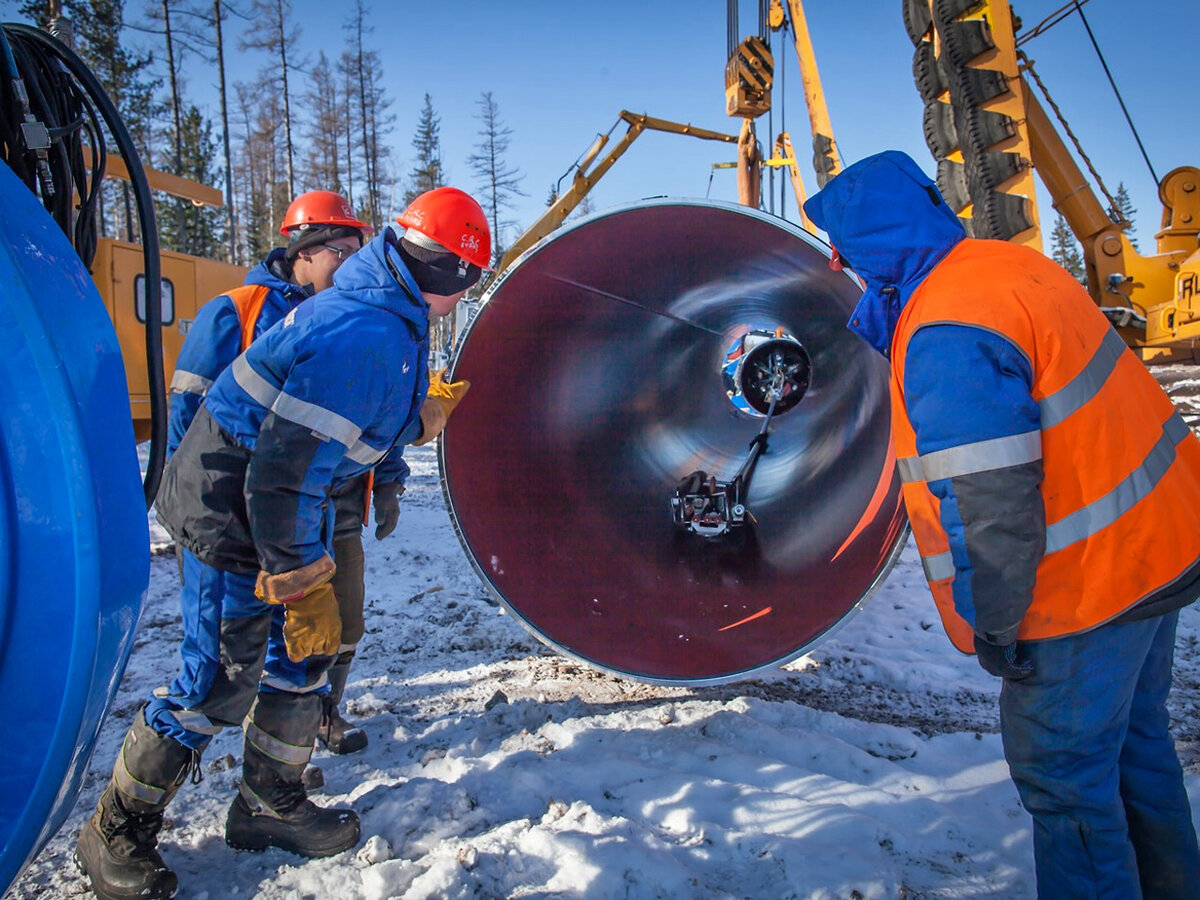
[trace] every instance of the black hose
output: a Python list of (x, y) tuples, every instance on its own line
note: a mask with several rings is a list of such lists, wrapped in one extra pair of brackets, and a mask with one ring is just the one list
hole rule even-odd
[[(21, 23), (4, 23), (0, 30), (6, 32), (12, 52), (4, 57), (14, 61), (30, 95), (30, 107), (52, 134), (70, 135), (52, 140), (49, 157), (52, 191), (42, 190), (39, 197), (70, 239), (89, 270), (95, 251), (95, 210), (106, 154), (97, 109), (125, 162), (135, 198), (142, 239), (146, 293), (146, 357), (151, 410), (150, 452), (143, 488), (147, 509), (152, 505), (158, 489), (165, 460), (167, 421), (166, 388), (162, 359), (161, 280), (160, 250), (152, 196), (135, 146), (119, 114), (96, 77), (71, 49), (49, 34)], [(16, 149), (25, 144), (8, 113), (17, 98), (6, 77), (0, 95), (5, 115), (0, 116), (0, 142), (8, 151), (5, 160), (36, 195), (39, 179), (27, 157)], [(88, 133), (93, 156), (90, 178), (83, 156), (81, 131)], [(81, 198), (77, 218), (71, 204), (75, 193)]]

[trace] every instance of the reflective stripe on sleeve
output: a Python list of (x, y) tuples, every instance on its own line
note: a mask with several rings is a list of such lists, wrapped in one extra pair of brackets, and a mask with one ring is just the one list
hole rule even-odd
[(170, 391), (177, 393), (190, 393), (204, 397), (213, 383), (213, 380), (185, 370), (175, 369), (170, 385)]
[(899, 475), (902, 483), (912, 483), (925, 481), (919, 457), (914, 457), (897, 458), (897, 466)]
[(1115, 330), (1110, 328), (1092, 357), (1080, 372), (1065, 386), (1039, 402), (1041, 413), (1041, 428), (1045, 430), (1063, 421), (1094, 398), (1110, 376), (1127, 345)]
[(270, 409), (281, 391), (253, 370), (245, 358), (244, 354), (237, 356), (231, 365), (235, 382), (262, 407)]
[(1164, 422), (1162, 435), (1149, 452), (1143, 462), (1106, 495), (1047, 527), (1045, 553), (1050, 554), (1087, 538), (1112, 524), (1153, 491), (1176, 459), (1176, 447), (1190, 432), (1177, 412)]
[(1030, 432), (956, 446), (922, 455), (919, 459), (920, 467), (926, 481), (930, 482), (1019, 465), (1042, 459), (1041, 431)]
[(372, 447), (364, 441), (359, 440), (349, 447), (346, 455), (354, 461), (366, 466), (373, 466), (387, 454), (387, 450), (378, 450)]
[(922, 555), (921, 561), (927, 580), (932, 583), (954, 577), (955, 569), (951, 552), (947, 552), (927, 557)]
[(235, 380), (256, 402), (283, 418), (337, 441), (347, 447), (351, 458), (360, 463), (371, 465), (386, 454), (386, 450), (379, 451), (360, 441), (361, 429), (347, 418), (323, 407), (289, 395), (273, 385), (254, 370), (242, 354), (238, 356), (232, 365)]
[(361, 429), (348, 419), (330, 410), (292, 396), (281, 391), (270, 409), (277, 415), (335, 440), (349, 448), (355, 446), (361, 433)]

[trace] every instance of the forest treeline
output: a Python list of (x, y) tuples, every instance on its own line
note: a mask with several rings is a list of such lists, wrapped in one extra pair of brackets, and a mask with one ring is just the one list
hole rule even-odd
[[(276, 229), (288, 204), (300, 192), (316, 189), (336, 190), (348, 198), (361, 219), (380, 229), (389, 213), (421, 192), (445, 184), (439, 117), (427, 93), (403, 168), (396, 150), (396, 112), (383, 80), (380, 52), (371, 47), (371, 12), (364, 0), (351, 0), (337, 8), (343, 40), (338, 56), (304, 54), (290, 0), (146, 0), (140, 8), (127, 10), (125, 0), (24, 0), (18, 10), (29, 22), (64, 37), (98, 78), (122, 116), (145, 165), (223, 190), (226, 206), (214, 209), (156, 192), (156, 211), (162, 248), (245, 265), (254, 264), (282, 240)], [(511, 137), (491, 91), (477, 98), (478, 139), (466, 161), (472, 176), (471, 190), (489, 214), (498, 258), (518, 225), (510, 216), (524, 176), (506, 159)], [(111, 180), (104, 185), (99, 212), (101, 235), (138, 242), (138, 224), (128, 184)], [(187, 83), (198, 80), (217, 82), (220, 109), (212, 118), (188, 95)], [(248, 55), (259, 63), (252, 79), (229, 80), (226, 65), (234, 54)]]

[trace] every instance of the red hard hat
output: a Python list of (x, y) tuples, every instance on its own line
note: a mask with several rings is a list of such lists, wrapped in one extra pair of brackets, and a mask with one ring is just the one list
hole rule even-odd
[(296, 197), (288, 207), (280, 227), (280, 233), (287, 236), (295, 229), (316, 226), (342, 226), (354, 228), (365, 234), (374, 231), (370, 225), (358, 219), (348, 201), (341, 195), (332, 191), (316, 190), (304, 193)]
[(491, 272), (491, 237), (487, 219), (479, 203), (464, 191), (451, 187), (440, 187), (418, 195), (398, 219), (398, 223), (425, 236), (470, 263)]

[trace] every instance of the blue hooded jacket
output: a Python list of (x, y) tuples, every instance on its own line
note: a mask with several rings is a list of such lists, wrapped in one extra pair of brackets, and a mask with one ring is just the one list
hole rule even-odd
[(300, 304), (258, 339), (216, 378), (198, 415), (166, 469), (158, 505), (161, 521), (174, 537), (206, 563), (231, 571), (285, 572), (315, 562), (327, 551), (326, 497), (331, 485), (356, 477), (379, 462), (394, 447), (414, 440), (421, 431), (419, 412), (428, 389), (429, 306), (395, 249), (389, 228), (348, 259), (335, 273), (333, 287)]
[(891, 338), (903, 307), (927, 274), (967, 235), (955, 214), (943, 200), (935, 185), (910, 157), (899, 151), (886, 151), (852, 164), (804, 204), (807, 216), (826, 233), (846, 265), (866, 281), (866, 290), (851, 318), (849, 327), (883, 355), (889, 355)]

